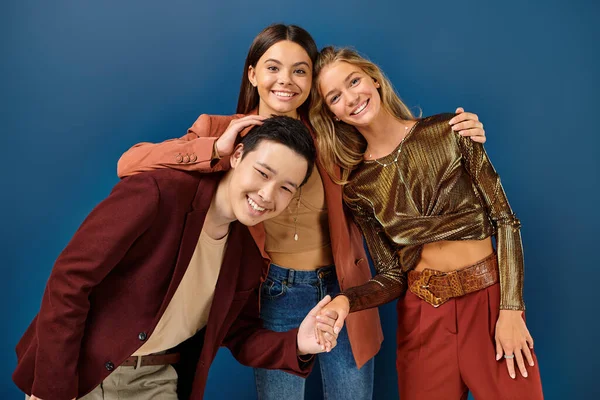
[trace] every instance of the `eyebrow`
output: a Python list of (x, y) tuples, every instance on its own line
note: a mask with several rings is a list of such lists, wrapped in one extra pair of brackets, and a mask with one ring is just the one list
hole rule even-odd
[[(274, 174), (277, 175), (277, 171), (268, 165), (264, 163), (260, 162), (257, 161), (256, 163), (269, 171)], [(298, 189), (298, 185), (290, 181), (286, 181), (284, 182), (292, 186), (296, 189)]]
[[(309, 64), (307, 62), (303, 61), (300, 61), (293, 64), (294, 67), (301, 65), (305, 65), (308, 68), (310, 68)], [(266, 60), (265, 59), (265, 63), (269, 62), (273, 62), (280, 65), (284, 65), (278, 60), (274, 59), (271, 58)]]
[[(344, 80), (344, 83), (348, 82), (352, 77), (354, 74), (358, 74), (360, 72), (356, 71), (352, 71)], [(325, 99), (327, 99), (330, 95), (333, 92), (337, 90), (338, 89), (332, 89), (325, 95)]]

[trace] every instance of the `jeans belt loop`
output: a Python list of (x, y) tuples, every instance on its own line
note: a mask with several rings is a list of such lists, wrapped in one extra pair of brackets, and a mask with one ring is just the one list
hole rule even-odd
[(287, 286), (291, 286), (294, 282), (295, 270), (291, 269), (288, 269)]
[(137, 356), (136, 366), (135, 364), (134, 369), (134, 370), (142, 366), (142, 364), (141, 366), (143, 356)]

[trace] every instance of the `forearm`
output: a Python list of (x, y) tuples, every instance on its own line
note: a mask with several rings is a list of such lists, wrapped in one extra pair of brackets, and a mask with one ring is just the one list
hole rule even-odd
[(523, 293), (523, 252), (520, 231), (520, 222), (512, 211), (498, 174), (492, 164), (483, 146), (464, 138), (460, 138), (459, 143), (463, 156), (465, 166), (475, 185), (486, 207), (486, 211), (496, 230), (497, 253), (499, 266), (501, 295), (500, 309), (511, 310), (524, 310)]
[(344, 295), (348, 298), (350, 306), (350, 312), (354, 312), (376, 307), (385, 304), (398, 298), (407, 290), (407, 283), (404, 276), (400, 276), (392, 278), (381, 275), (376, 275), (373, 279), (362, 285), (344, 290), (340, 295)]
[(174, 139), (159, 143), (140, 143), (134, 146), (120, 157), (117, 167), (117, 174), (121, 178), (143, 172), (165, 168), (170, 168), (185, 171), (214, 172), (226, 169), (228, 163), (220, 161), (214, 151), (214, 145), (218, 137), (200, 137), (189, 140), (185, 137), (180, 139)]
[(253, 292), (247, 300), (243, 310), (229, 330), (223, 342), (225, 346), (229, 348), (232, 354), (241, 364), (256, 368), (277, 369), (303, 376), (307, 376), (313, 362), (302, 362), (309, 358), (303, 355), (300, 360), (297, 344), (298, 328), (285, 332), (276, 332), (263, 328), (258, 309), (258, 296)]
[(303, 375), (308, 372), (308, 366), (304, 364), (301, 360), (309, 359), (308, 356), (299, 354), (297, 344), (298, 329), (294, 329), (286, 332), (277, 332), (255, 327), (253, 328), (249, 327), (246, 335), (242, 334), (233, 341), (229, 341), (227, 346), (238, 361), (242, 364), (254, 368), (277, 369), (292, 373)]
[(523, 298), (523, 252), (520, 232), (518, 228), (512, 225), (499, 225), (497, 232), (497, 252), (499, 265), (500, 279), (500, 310), (525, 310)]

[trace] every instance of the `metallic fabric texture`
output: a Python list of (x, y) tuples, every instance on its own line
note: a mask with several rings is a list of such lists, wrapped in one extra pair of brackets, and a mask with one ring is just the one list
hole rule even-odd
[(523, 282), (523, 255), (520, 232), (520, 223), (511, 209), (497, 174), (482, 145), (452, 131), (448, 122), (455, 114), (440, 114), (420, 120), (394, 151), (381, 159), (363, 162), (353, 173), (344, 189), (344, 199), (363, 233), (377, 272), (376, 276), (366, 284), (346, 290), (343, 294), (349, 298), (352, 312), (377, 306), (393, 300), (400, 296), (407, 288), (406, 273), (415, 267), (419, 260), (423, 245), (435, 241), (480, 240), (495, 234), (500, 275), (501, 300), (500, 309), (525, 310), (522, 294)]

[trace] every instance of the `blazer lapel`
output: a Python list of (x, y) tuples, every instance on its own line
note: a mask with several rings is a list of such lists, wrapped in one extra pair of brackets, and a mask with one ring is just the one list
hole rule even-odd
[(217, 173), (202, 175), (192, 205), (192, 209), (186, 215), (184, 221), (183, 233), (182, 235), (174, 273), (159, 313), (161, 317), (170, 302), (182, 279), (189, 265), (189, 263), (197, 245), (202, 228), (212, 199), (222, 175), (223, 174)]
[(239, 223), (234, 221), (227, 241), (227, 246), (216, 285), (213, 299), (206, 328), (205, 343), (214, 343), (218, 340), (217, 336), (224, 321), (228, 313), (236, 291), (238, 275), (240, 270), (242, 254), (243, 249), (237, 247), (238, 244), (242, 244), (241, 239), (240, 230), (245, 228)]
[[(342, 187), (334, 182), (321, 164), (318, 159), (316, 165), (322, 179), (327, 207), (330, 232), (330, 236), (333, 256), (336, 263), (344, 258), (342, 252), (349, 250), (341, 248), (340, 243), (349, 243), (341, 237), (347, 235), (346, 223), (346, 219), (343, 208), (342, 193)], [(339, 179), (340, 172), (339, 167), (336, 167), (336, 174)]]

